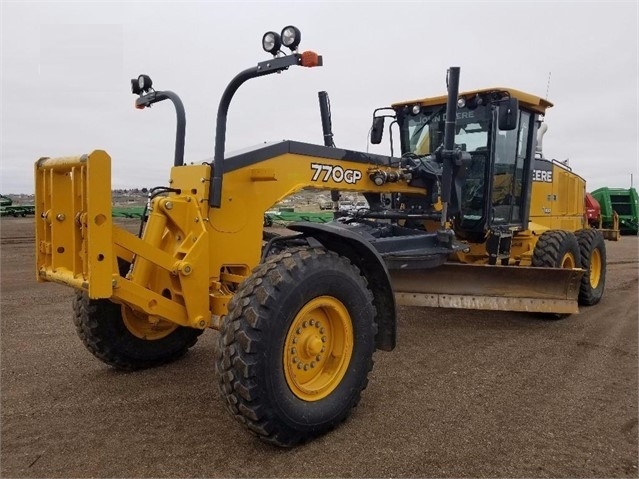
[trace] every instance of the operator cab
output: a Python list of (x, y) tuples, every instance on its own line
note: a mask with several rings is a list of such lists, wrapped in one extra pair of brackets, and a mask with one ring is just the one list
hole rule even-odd
[[(484, 236), (486, 231), (497, 228), (515, 230), (524, 229), (528, 221), (532, 167), (534, 156), (536, 133), (539, 118), (551, 104), (547, 100), (512, 89), (497, 88), (463, 92), (458, 97), (454, 145), (466, 153), (465, 170), (461, 175), (460, 213), (455, 216), (455, 230), (467, 236)], [(402, 157), (416, 157), (421, 158), (434, 154), (443, 142), (447, 96), (441, 96), (393, 105), (399, 127)], [(502, 119), (508, 108), (514, 108), (507, 122)]]

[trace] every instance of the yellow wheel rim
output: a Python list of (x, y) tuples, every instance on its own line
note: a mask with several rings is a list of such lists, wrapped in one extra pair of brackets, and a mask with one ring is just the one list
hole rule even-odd
[(590, 262), (590, 271), (589, 276), (590, 284), (592, 288), (596, 288), (599, 284), (601, 276), (602, 266), (601, 255), (599, 249), (593, 249), (591, 253)]
[(568, 252), (564, 256), (561, 263), (561, 268), (570, 269), (575, 268), (576, 263), (574, 257), (572, 253)]
[(283, 358), (286, 381), (290, 389), (297, 397), (306, 401), (316, 401), (327, 397), (341, 382), (348, 368), (353, 351), (354, 338), (351, 318), (346, 308), (342, 302), (331, 296), (322, 296), (309, 301), (296, 315), (289, 329), (285, 342)]
[(145, 340), (158, 340), (164, 338), (177, 329), (178, 325), (169, 321), (163, 320), (156, 316), (149, 316), (143, 313), (134, 310), (127, 306), (123, 305), (121, 309), (123, 322), (130, 333), (139, 338)]

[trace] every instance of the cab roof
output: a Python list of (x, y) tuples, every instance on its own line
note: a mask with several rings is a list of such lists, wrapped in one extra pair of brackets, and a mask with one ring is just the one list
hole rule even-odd
[[(510, 96), (518, 99), (521, 106), (541, 114), (545, 114), (546, 109), (552, 107), (554, 104), (547, 100), (534, 95), (523, 92), (515, 89), (503, 87), (487, 88), (460, 92), (459, 95), (468, 98), (477, 94), (481, 94), (499, 91), (508, 92)], [(444, 105), (447, 101), (447, 94), (442, 96), (430, 97), (409, 101), (398, 102), (391, 105), (394, 108), (418, 104), (423, 106)]]

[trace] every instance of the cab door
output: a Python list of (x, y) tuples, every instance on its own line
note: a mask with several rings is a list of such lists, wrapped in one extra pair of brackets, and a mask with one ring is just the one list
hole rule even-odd
[(503, 131), (497, 127), (495, 136), (494, 149), (494, 161), (492, 173), (491, 209), (490, 222), (491, 226), (519, 226), (523, 229), (524, 222), (527, 222), (527, 203), (532, 149), (533, 115), (526, 111), (519, 112), (518, 126), (515, 130)]

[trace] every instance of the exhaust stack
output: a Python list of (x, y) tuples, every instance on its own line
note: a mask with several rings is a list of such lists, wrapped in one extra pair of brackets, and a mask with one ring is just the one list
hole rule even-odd
[(537, 132), (537, 143), (535, 151), (536, 154), (543, 158), (543, 152), (542, 148), (543, 138), (548, 129), (548, 125), (545, 123), (541, 123), (541, 124)]

